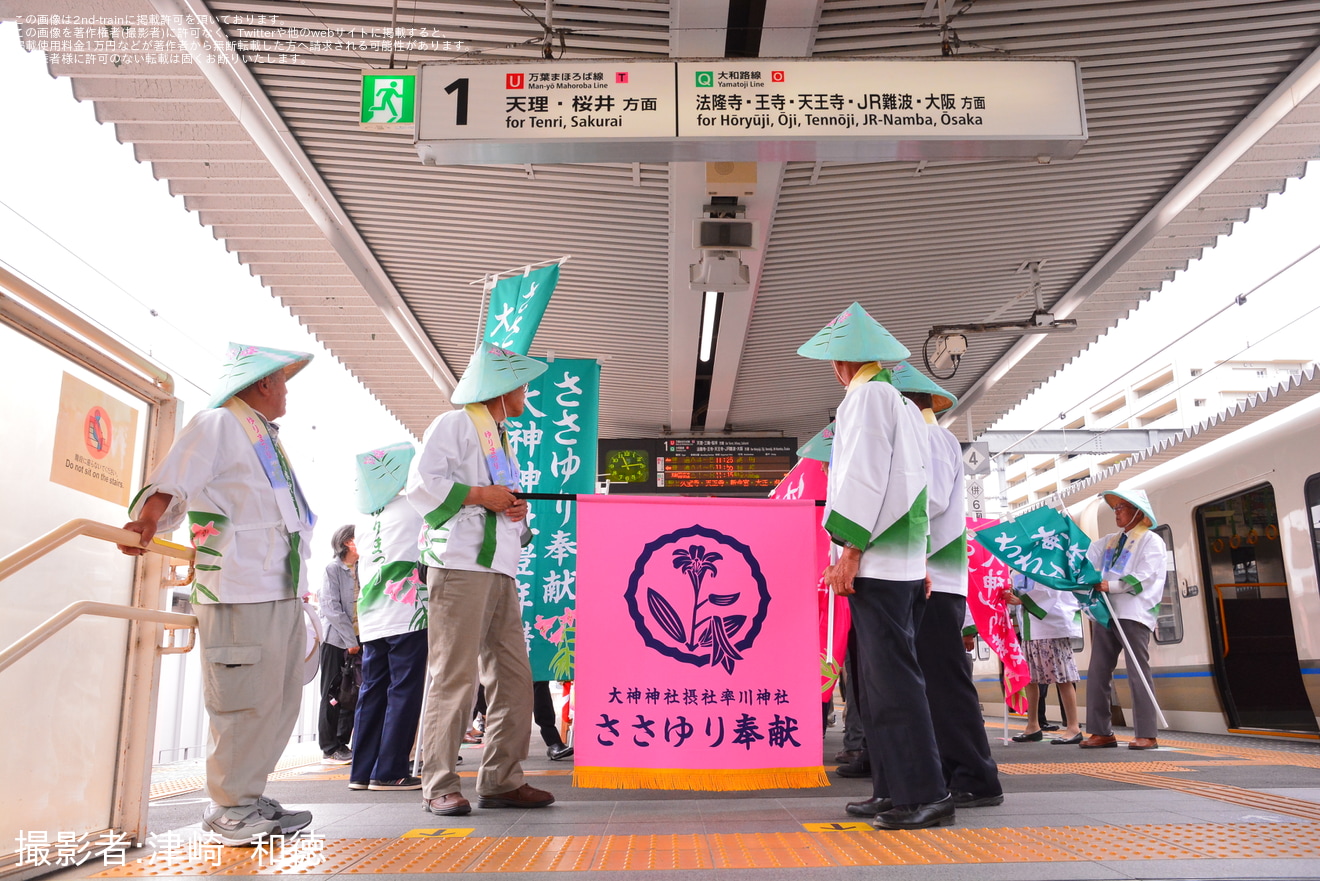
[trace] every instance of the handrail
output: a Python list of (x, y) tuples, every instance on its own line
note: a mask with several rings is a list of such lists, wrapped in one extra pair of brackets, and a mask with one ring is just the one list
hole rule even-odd
[(38, 626), (0, 653), (0, 672), (5, 669), (49, 638), (72, 621), (84, 615), (159, 623), (176, 628), (195, 628), (197, 624), (196, 616), (92, 601), (80, 601), (71, 604)]
[(0, 267), (0, 287), (8, 289), (11, 294), (21, 295), (28, 305), (51, 317), (101, 349), (112, 354), (141, 373), (169, 396), (174, 394), (174, 381), (171, 375), (120, 340), (3, 267)]
[[(0, 559), (0, 581), (48, 553), (55, 548), (80, 535), (87, 535), (117, 544), (140, 546), (142, 537), (136, 533), (88, 519), (77, 519), (68, 522), (12, 553)], [(193, 548), (155, 538), (144, 550), (175, 559), (194, 561), (195, 553)]]

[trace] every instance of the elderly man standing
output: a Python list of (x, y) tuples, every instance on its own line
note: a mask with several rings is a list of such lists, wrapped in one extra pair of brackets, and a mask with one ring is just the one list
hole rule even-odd
[(528, 754), (533, 702), (532, 679), (523, 630), (516, 578), (521, 548), (531, 536), (526, 524), (527, 503), (514, 495), (520, 487), (519, 471), (501, 423), (524, 412), (526, 383), (546, 370), (546, 364), (484, 343), (476, 351), (450, 399), (461, 408), (442, 414), (428, 427), (408, 481), (407, 498), (427, 524), (423, 558), (441, 564), (428, 570), (429, 662), (430, 683), (423, 722), (423, 794), (426, 810), (438, 815), (467, 815), (472, 807), (461, 792), (456, 763), (474, 703), (478, 673), (487, 698), (485, 746), (476, 782), (479, 808), (540, 808), (554, 803), (554, 796), (525, 783), (521, 764)]
[(1157, 713), (1149, 664), (1149, 644), (1162, 598), (1167, 569), (1167, 548), (1161, 537), (1152, 530), (1157, 523), (1145, 491), (1103, 493), (1103, 500), (1112, 508), (1119, 531), (1092, 543), (1087, 557), (1102, 576), (1095, 588), (1107, 594), (1114, 614), (1109, 627), (1091, 622), (1091, 654), (1086, 683), (1087, 737), (1078, 744), (1084, 749), (1117, 747), (1117, 739), (1112, 732), (1110, 687), (1119, 652), (1125, 648), (1116, 628), (1121, 627), (1128, 646), (1126, 652), (1135, 718), (1135, 737), (1128, 745), (1129, 750), (1157, 749)]
[(955, 805), (945, 784), (925, 692), (925, 681), (916, 657), (915, 636), (925, 604), (929, 524), (927, 508), (930, 444), (920, 411), (890, 384), (891, 374), (877, 362), (902, 360), (911, 353), (855, 302), (797, 351), (805, 357), (832, 362), (835, 376), (847, 390), (837, 412), (824, 527), (842, 550), (837, 561), (825, 570), (824, 580), (834, 593), (849, 596), (858, 654), (859, 700), (871, 762), (877, 829), (915, 829), (952, 824)]
[(980, 703), (961, 633), (965, 622), (968, 587), (968, 562), (964, 468), (961, 445), (951, 431), (937, 423), (935, 415), (953, 407), (958, 399), (904, 361), (893, 370), (892, 385), (920, 408), (932, 446), (929, 489), (930, 539), (928, 570), (931, 589), (916, 637), (916, 653), (926, 681), (926, 691), (945, 778), (957, 808), (997, 806), (1003, 802), (1002, 788), (989, 745)]
[[(231, 344), (219, 394), (186, 425), (129, 510), (135, 519), (124, 526), (148, 544), (158, 531), (171, 532), (187, 519), (198, 558), (192, 597), (202, 655), (204, 699), (210, 722), (206, 788), (211, 799), (201, 827), (229, 845), (252, 845), (265, 836), (291, 834), (311, 824), (311, 812), (287, 810), (262, 792), (288, 741), (300, 710), (306, 637), (300, 597), (305, 593), (307, 551), (314, 520), (281, 444), (274, 421), (286, 413), (286, 381), (312, 360), (310, 354)], [(126, 555), (141, 555), (143, 547), (119, 546)]]

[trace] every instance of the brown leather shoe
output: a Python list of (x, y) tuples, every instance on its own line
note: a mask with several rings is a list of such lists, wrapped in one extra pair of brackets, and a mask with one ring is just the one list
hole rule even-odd
[(1117, 748), (1117, 738), (1112, 735), (1096, 735), (1092, 734), (1078, 744), (1080, 748), (1085, 749), (1108, 748)]
[(470, 814), (471, 808), (470, 802), (457, 792), (446, 794), (438, 798), (430, 799), (424, 799), (424, 806), (426, 810), (433, 814), (444, 816), (457, 816)]
[(1128, 749), (1133, 750), (1148, 750), (1158, 748), (1158, 743), (1156, 738), (1139, 738), (1132, 739), (1128, 744)]
[(479, 796), (478, 807), (483, 808), (521, 808), (525, 809), (546, 807), (554, 803), (555, 799), (551, 793), (537, 789), (528, 784), (524, 784), (517, 789), (488, 796)]

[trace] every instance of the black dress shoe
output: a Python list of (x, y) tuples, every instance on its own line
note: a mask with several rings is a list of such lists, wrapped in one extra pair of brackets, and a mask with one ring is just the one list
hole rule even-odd
[(1003, 794), (979, 795), (969, 792), (955, 791), (950, 794), (955, 806), (959, 808), (970, 808), (1001, 805), (1004, 800)]
[(1045, 723), (1040, 726), (1040, 730), (1047, 732), (1051, 732), (1055, 731), (1060, 730), (1060, 726), (1050, 723)]
[(1042, 740), (1043, 736), (1042, 729), (1037, 731), (1015, 735), (1011, 737), (1012, 741), (1017, 743), (1034, 742), (1038, 742)]
[(952, 825), (955, 818), (955, 807), (952, 795), (946, 795), (943, 799), (929, 804), (896, 807), (878, 814), (874, 821), (874, 828), (892, 830), (910, 830)]
[(847, 764), (839, 766), (835, 771), (838, 776), (848, 778), (871, 778), (871, 766), (868, 757), (863, 756)]
[(892, 800), (886, 797), (874, 797), (865, 801), (846, 803), (845, 810), (849, 815), (864, 817), (873, 817), (882, 812), (893, 808)]
[(859, 749), (857, 750), (841, 750), (835, 754), (834, 761), (838, 764), (845, 764), (850, 763), (857, 759), (864, 753)]
[(552, 760), (556, 761), (570, 757), (574, 754), (574, 747), (562, 742), (547, 747), (547, 756)]

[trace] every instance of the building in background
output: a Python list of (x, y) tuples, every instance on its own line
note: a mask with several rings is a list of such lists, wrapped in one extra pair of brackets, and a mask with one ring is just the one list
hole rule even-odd
[(1183, 430), (1229, 408), (1246, 403), (1251, 397), (1287, 380), (1298, 378), (1310, 359), (1236, 360), (1210, 361), (1181, 357), (1152, 370), (1133, 375), (1125, 386), (1111, 387), (1083, 402), (1058, 429), (1078, 432), (1075, 444), (1065, 441), (1063, 452), (1030, 454), (1008, 450), (999, 456), (995, 473), (1000, 476), (999, 509), (1012, 518), (1033, 504), (1049, 501), (1051, 496), (1129, 457), (1129, 452), (1099, 454), (1086, 452), (1093, 433), (1111, 430)]

